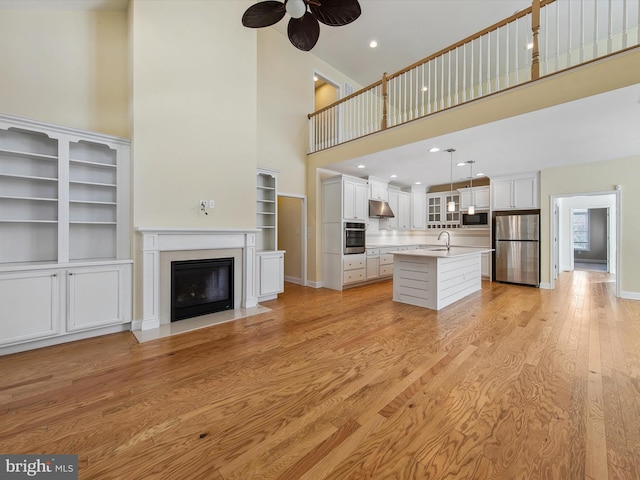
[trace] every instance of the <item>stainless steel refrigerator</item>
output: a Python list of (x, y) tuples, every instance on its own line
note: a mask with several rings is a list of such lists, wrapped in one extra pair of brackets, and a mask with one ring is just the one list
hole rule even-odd
[(538, 212), (532, 213), (514, 213), (500, 212), (495, 215), (494, 241), (495, 255), (495, 280), (505, 282), (528, 285), (539, 286), (540, 279), (539, 238), (540, 225)]

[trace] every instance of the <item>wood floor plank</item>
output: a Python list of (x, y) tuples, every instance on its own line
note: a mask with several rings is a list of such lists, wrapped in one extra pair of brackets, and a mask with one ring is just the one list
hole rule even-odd
[(554, 291), (484, 281), (482, 290), (438, 312), (393, 302), (391, 281), (338, 292), (289, 284), (277, 299), (265, 303), (271, 311), (237, 321), (140, 344), (127, 332), (0, 357), (0, 451), (11, 453), (78, 453), (81, 479), (306, 479), (455, 479), (558, 478), (567, 479), (640, 478), (640, 302), (616, 298), (610, 274), (594, 272), (562, 273)]

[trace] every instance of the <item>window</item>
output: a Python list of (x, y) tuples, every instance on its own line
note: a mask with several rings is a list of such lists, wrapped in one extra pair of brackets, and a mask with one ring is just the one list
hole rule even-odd
[(572, 230), (574, 250), (579, 250), (586, 251), (590, 250), (589, 239), (589, 209), (574, 209), (572, 212)]

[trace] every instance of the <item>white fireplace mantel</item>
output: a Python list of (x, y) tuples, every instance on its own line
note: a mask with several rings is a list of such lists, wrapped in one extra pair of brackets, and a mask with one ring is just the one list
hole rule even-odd
[(256, 229), (196, 229), (174, 228), (154, 228), (140, 227), (135, 230), (142, 236), (141, 249), (142, 271), (142, 319), (132, 322), (132, 329), (137, 330), (146, 330), (160, 327), (160, 253), (164, 251), (182, 251), (237, 248), (242, 249), (243, 261), (241, 306), (245, 308), (255, 307), (257, 303), (257, 297), (255, 289), (255, 277)]

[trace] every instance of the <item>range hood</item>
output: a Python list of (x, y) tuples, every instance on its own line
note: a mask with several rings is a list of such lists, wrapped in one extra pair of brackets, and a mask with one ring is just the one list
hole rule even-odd
[(369, 217), (384, 218), (392, 218), (395, 216), (389, 205), (387, 201), (379, 200), (369, 200)]

